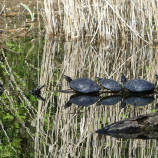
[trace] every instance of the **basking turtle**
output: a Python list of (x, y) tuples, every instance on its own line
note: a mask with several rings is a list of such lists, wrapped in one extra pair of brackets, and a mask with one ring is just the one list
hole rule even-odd
[(97, 77), (99, 84), (104, 88), (110, 90), (114, 92), (119, 92), (123, 89), (122, 88), (121, 84), (114, 80), (110, 79), (100, 79), (102, 78)]
[(154, 92), (155, 86), (155, 84), (154, 84), (142, 79), (135, 79), (131, 80), (128, 81), (124, 82), (123, 81), (124, 88), (131, 92), (136, 92), (141, 93), (145, 92), (143, 93), (150, 92)]
[(80, 78), (73, 80), (69, 77), (65, 75), (64, 74), (64, 78), (69, 82), (70, 88), (74, 90), (75, 92), (82, 93), (98, 93), (101, 89), (100, 87), (97, 83), (90, 79), (86, 78)]

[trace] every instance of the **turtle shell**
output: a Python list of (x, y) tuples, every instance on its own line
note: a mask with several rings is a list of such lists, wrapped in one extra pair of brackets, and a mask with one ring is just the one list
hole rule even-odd
[(77, 78), (79, 79), (72, 80), (70, 83), (70, 88), (71, 88), (76, 91), (82, 93), (92, 93), (99, 92), (99, 90), (101, 90), (100, 86), (95, 82), (93, 80), (86, 78)]
[(142, 79), (135, 79), (133, 80), (132, 80), (125, 82), (124, 87), (128, 90), (132, 92), (140, 92), (138, 93), (143, 92), (150, 92), (154, 91), (155, 87), (155, 85), (154, 84)]
[(115, 92), (123, 90), (122, 89), (121, 83), (120, 85), (117, 81), (110, 79), (102, 79), (100, 80), (99, 81), (99, 82), (102, 87), (112, 91), (116, 91)]

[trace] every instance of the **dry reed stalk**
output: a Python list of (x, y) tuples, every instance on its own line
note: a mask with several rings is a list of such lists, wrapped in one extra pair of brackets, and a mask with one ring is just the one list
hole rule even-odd
[(47, 33), (50, 33), (56, 35), (64, 35), (66, 39), (70, 37), (73, 39), (76, 38), (90, 38), (91, 42), (95, 40), (105, 39), (106, 40), (113, 39), (117, 40), (121, 38), (127, 40), (131, 40), (135, 42), (139, 42), (140, 40), (144, 42), (149, 43), (157, 42), (158, 38), (158, 33), (157, 35), (158, 29), (158, 16), (158, 6), (155, 0), (148, 1), (148, 0), (131, 1), (121, 0), (123, 1), (118, 0), (114, 1), (115, 0), (104, 0), (106, 1), (100, 0), (89, 0), (85, 1), (79, 0), (80, 1), (62, 0), (44, 0), (45, 12), (45, 17), (46, 17), (45, 21)]

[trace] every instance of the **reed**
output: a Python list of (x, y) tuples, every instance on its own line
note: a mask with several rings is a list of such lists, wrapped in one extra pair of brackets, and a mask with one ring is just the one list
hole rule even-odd
[[(126, 45), (115, 44), (111, 42), (107, 43), (103, 42), (97, 45), (92, 45), (87, 41), (67, 42), (61, 43), (60, 40), (57, 41), (50, 39), (46, 35), (45, 40), (45, 44), (41, 58), (36, 57), (41, 60), (39, 77), (39, 85), (47, 85), (44, 92), (42, 88), (42, 96), (47, 100), (44, 102), (40, 100), (34, 104), (27, 98), (28, 96), (21, 87), (19, 83), (23, 82), (23, 78), (17, 81), (16, 73), (13, 73), (13, 62), (8, 60), (6, 52), (2, 51), (3, 58), (5, 59), (5, 63), (0, 62), (13, 88), (18, 92), (16, 96), (12, 95), (10, 91), (6, 89), (4, 92), (5, 98), (0, 97), (2, 105), (14, 116), (21, 126), (19, 128), (21, 135), (27, 134), (30, 140), (27, 144), (33, 151), (33, 157), (87, 157), (94, 157), (98, 158), (103, 157), (121, 157), (125, 155), (124, 157), (153, 157), (158, 154), (157, 140), (127, 140), (101, 136), (97, 135), (95, 131), (101, 128), (101, 125), (105, 126), (114, 122), (122, 120), (128, 117), (138, 116), (142, 114), (150, 113), (155, 107), (157, 100), (155, 102), (143, 107), (126, 106), (126, 108), (122, 109), (119, 103), (109, 106), (96, 106), (95, 104), (88, 107), (80, 107), (74, 104), (70, 107), (64, 110), (64, 105), (69, 99), (71, 94), (55, 93), (53, 90), (59, 89), (57, 85), (62, 84), (62, 89), (69, 89), (68, 83), (62, 78), (63, 74), (67, 75), (73, 78), (88, 77), (95, 80), (97, 76), (107, 78), (111, 78), (120, 81), (121, 73), (124, 73), (128, 79), (137, 78), (145, 79), (154, 83), (154, 74), (158, 65), (157, 59), (158, 53), (158, 48), (151, 48), (148, 46), (139, 47), (130, 43)], [(4, 119), (0, 124), (0, 125), (9, 145), (12, 139), (11, 135), (7, 134), (9, 133), (8, 128), (4, 128)], [(24, 108), (25, 113), (21, 113), (19, 118), (19, 113), (21, 108)], [(28, 121), (24, 122), (23, 116), (27, 116)], [(32, 69), (32, 73), (37, 73), (37, 69)], [(18, 152), (20, 148), (11, 148)], [(31, 64), (34, 64), (34, 60), (30, 60)], [(16, 62), (20, 59), (17, 57)], [(20, 106), (23, 102), (24, 106)]]
[(68, 0), (44, 0), (45, 12), (45, 22), (47, 33), (55, 35), (63, 35), (66, 39), (70, 38), (74, 39), (75, 38), (83, 38), (81, 39), (89, 38), (91, 41), (96, 40), (102, 40), (100, 39), (108, 40), (112, 39), (117, 40), (121, 39), (130, 40), (136, 42), (141, 41), (149, 43), (157, 42), (158, 38), (158, 33), (157, 35), (158, 29), (158, 6), (156, 0), (147, 1), (149, 0), (141, 0), (137, 1), (137, 0), (132, 1), (120, 0), (88, 0), (84, 1), (80, 0), (76, 1)]
[[(112, 138), (108, 136), (106, 137), (97, 135), (94, 131), (98, 130), (101, 124), (105, 126), (114, 122), (122, 120), (127, 117), (131, 117), (143, 114), (150, 113), (153, 108), (154, 108), (155, 104), (150, 104), (144, 107), (127, 106), (124, 110), (120, 108), (120, 103), (112, 106), (96, 106), (95, 104), (89, 107), (80, 107), (73, 104), (70, 108), (64, 109), (64, 105), (69, 99), (71, 94), (67, 94), (59, 93), (55, 103), (55, 95), (53, 92), (44, 94), (46, 98), (47, 102), (39, 102), (38, 108), (39, 114), (36, 118), (39, 122), (36, 127), (37, 128), (36, 132), (37, 134), (35, 138), (35, 149), (37, 153), (36, 158), (43, 150), (43, 155), (53, 157), (97, 157), (95, 158), (104, 157), (122, 157), (122, 155), (129, 157), (153, 156), (153, 151), (158, 152), (157, 147), (156, 149), (157, 144), (156, 140), (128, 140)], [(57, 84), (62, 83), (62, 89), (69, 89), (68, 81), (62, 80), (62, 75), (65, 74), (72, 77), (73, 79), (81, 77), (88, 77), (95, 80), (96, 76), (107, 78), (112, 78), (120, 82), (121, 72), (125, 73), (129, 79), (136, 78), (141, 78), (146, 79), (152, 82), (155, 81), (153, 77), (155, 68), (158, 66), (157, 60), (153, 55), (153, 49), (147, 46), (141, 47), (136, 47), (131, 44), (127, 50), (127, 46), (123, 46), (110, 44), (108, 45), (103, 42), (99, 45), (94, 46), (89, 44), (89, 42), (80, 41), (74, 42), (65, 42), (63, 45), (63, 59), (61, 65), (57, 64), (55, 59), (59, 59), (61, 43), (54, 41), (54, 42), (46, 37), (46, 42), (42, 60), (40, 84), (52, 84), (55, 79), (55, 71), (57, 74)], [(44, 120), (49, 123), (46, 129), (45, 127)], [(53, 90), (57, 87), (50, 87), (46, 90)], [(57, 110), (51, 115), (53, 108)], [(154, 56), (158, 56), (156, 52)], [(48, 147), (49, 151), (46, 150)]]

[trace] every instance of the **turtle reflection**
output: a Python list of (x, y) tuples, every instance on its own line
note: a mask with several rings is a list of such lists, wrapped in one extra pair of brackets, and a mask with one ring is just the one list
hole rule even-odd
[(125, 97), (123, 101), (124, 104), (128, 104), (136, 106), (143, 106), (148, 105), (148, 104), (153, 102), (155, 100), (154, 97), (155, 96), (127, 96), (129, 97)]
[(118, 95), (110, 95), (112, 96), (107, 96), (101, 99), (97, 104), (98, 105), (114, 105), (118, 103), (122, 100), (122, 96)]
[(98, 95), (89, 95), (91, 94), (82, 95), (74, 94), (76, 95), (72, 95), (69, 100), (65, 105), (65, 107), (64, 105), (65, 109), (72, 105), (73, 104), (75, 104), (79, 106), (86, 106), (87, 107), (93, 104), (94, 104), (99, 100), (100, 96)]

